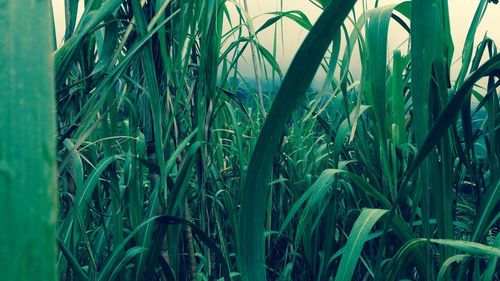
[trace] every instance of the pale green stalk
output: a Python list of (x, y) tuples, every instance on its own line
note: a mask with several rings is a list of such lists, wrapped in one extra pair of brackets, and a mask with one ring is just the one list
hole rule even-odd
[(57, 203), (56, 174), (54, 84), (53, 63), (51, 53), (53, 48), (50, 12), (50, 2), (46, 0), (41, 1), (29, 0), (16, 1), (0, 0), (0, 24), (2, 31), (0, 38), (0, 96), (1, 100), (0, 115), (2, 132), (0, 139), (0, 200), (2, 207), (0, 218), (2, 229), (0, 233), (0, 280), (15, 280), (26, 281), (31, 280), (52, 281), (56, 280), (56, 240), (55, 236)]

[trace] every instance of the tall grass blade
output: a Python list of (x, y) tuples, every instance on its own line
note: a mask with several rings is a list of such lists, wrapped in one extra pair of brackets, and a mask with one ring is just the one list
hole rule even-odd
[(51, 54), (53, 49), (52, 34), (52, 21), (49, 1), (18, 1), (0, 0), (0, 24), (2, 31), (0, 37), (0, 97), (1, 101), (0, 112), (1, 127), (0, 148), (0, 197), (2, 208), (0, 223), (2, 227), (0, 234), (0, 280), (39, 280), (43, 281), (56, 280), (56, 244), (57, 202), (55, 133), (55, 105), (53, 65)]
[(499, 204), (500, 200), (500, 179), (498, 179), (490, 185), (487, 189), (481, 201), (474, 224), (471, 240), (475, 242), (480, 242), (483, 238), (489, 228), (487, 228), (492, 221), (492, 217), (495, 216), (495, 209), (498, 209)]
[[(441, 32), (437, 10), (437, 1), (432, 0), (424, 1), (412, 2), (411, 13), (411, 61), (412, 65), (411, 70), (411, 87), (414, 115), (414, 131), (418, 148), (421, 149), (428, 134), (431, 120), (430, 111), (430, 88), (432, 63), (436, 56), (440, 55), (438, 52), (438, 46), (434, 45), (438, 38), (438, 32)], [(430, 178), (431, 171), (429, 162), (424, 159), (419, 169), (420, 176), (417, 182), (415, 200), (418, 205), (420, 195), (423, 199), (421, 207), (423, 220), (423, 236), (430, 239), (430, 229), (429, 225), (430, 211), (430, 193), (432, 189)], [(425, 279), (429, 280), (432, 278), (431, 263), (427, 263)], [(430, 260), (431, 257), (430, 248), (426, 247), (426, 259)]]
[(284, 126), (291, 113), (299, 106), (321, 60), (335, 32), (339, 31), (339, 27), (356, 1), (350, 0), (348, 1), (335, 1), (328, 6), (313, 27), (296, 54), (279, 90), (275, 100), (257, 141), (248, 170), (244, 188), (241, 193), (242, 198), (238, 234), (238, 246), (239, 262), (243, 280), (266, 280), (264, 253), (264, 226), (265, 206), (267, 190), (267, 183), (272, 162)]

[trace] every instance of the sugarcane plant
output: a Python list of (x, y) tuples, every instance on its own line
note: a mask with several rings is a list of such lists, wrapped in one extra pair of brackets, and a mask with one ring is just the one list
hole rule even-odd
[[(0, 152), (1, 193), (7, 207), (1, 222), (17, 217), (0, 236), (0, 241), (13, 247), (1, 252), (2, 264), (10, 265), (6, 272), (13, 274), (27, 263), (19, 262), (25, 253), (46, 257), (35, 271), (47, 272), (46, 280), (115, 280), (497, 280), (500, 239), (498, 232), (500, 189), (499, 83), (500, 61), (493, 38), (486, 37), (475, 43), (478, 26), (492, 1), (480, 0), (463, 46), (454, 46), (447, 1), (404, 1), (382, 7), (382, 2), (321, 0), (303, 1), (323, 11), (314, 24), (303, 10), (287, 10), (285, 0), (271, 13), (253, 14), (246, 1), (149, 0), (65, 0), (66, 26), (61, 43), (51, 37), (47, 14), (27, 22), (18, 17), (48, 7), (48, 1), (24, 1), (25, 5), (0, 0), (1, 20), (7, 28), (0, 45), (2, 80), (5, 106), (0, 109), (5, 131)], [(286, 72), (280, 67), (280, 50), (288, 46), (284, 21), (303, 29), (307, 34)], [(388, 39), (395, 25), (405, 33), (399, 48), (389, 49)], [(23, 251), (37, 228), (48, 227), (30, 251)], [(452, 71), (454, 49), (462, 49), (458, 75)], [(21, 233), (17, 228), (29, 222), (31, 231)], [(35, 32), (29, 24), (47, 28), (45, 33)], [(321, 81), (312, 85), (316, 72), (323, 73)], [(263, 36), (272, 36), (272, 45), (264, 44)], [(55, 195), (58, 199), (58, 213), (54, 214)], [(54, 190), (54, 171), (59, 182)], [(52, 58), (44, 55), (53, 49)]]

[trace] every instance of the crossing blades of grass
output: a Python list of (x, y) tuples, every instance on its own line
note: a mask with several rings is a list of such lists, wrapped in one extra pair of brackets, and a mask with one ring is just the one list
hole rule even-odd
[(425, 139), (417, 155), (411, 165), (406, 172), (405, 180), (407, 180), (409, 176), (411, 176), (422, 163), (422, 162), (446, 131), (446, 128), (448, 128), (460, 111), (460, 106), (468, 92), (480, 78), (490, 75), (491, 73), (500, 69), (500, 55), (496, 55), (487, 61), (467, 78), (462, 85), (453, 96), (449, 102), (440, 114)]
[[(239, 1), (155, 0), (104, 0), (86, 1), (66, 0), (66, 32), (62, 47), (53, 54), (56, 64), (59, 194), (59, 236), (58, 275), (63, 280), (223, 280), (330, 280), (387, 279), (495, 279), (498, 258), (486, 244), (495, 239), (498, 221), (499, 185), (497, 178), (499, 144), (497, 91), (500, 63), (493, 40), (485, 37), (475, 52), (473, 38), (489, 1), (480, 1), (465, 44), (460, 75), (452, 88), (451, 58), (453, 53), (447, 1), (403, 1), (399, 4), (377, 7), (380, 1), (364, 1), (361, 15), (352, 1), (313, 0), (308, 2), (326, 10), (313, 27), (308, 9), (286, 11), (286, 0), (274, 11), (250, 17)], [(281, 78), (281, 52), (289, 50), (289, 32), (281, 23), (287, 23), (309, 33), (275, 94)], [(40, 153), (26, 146), (24, 141), (47, 137), (37, 133), (0, 150), (0, 184), (12, 177), (11, 160), (5, 158), (7, 151), (17, 157)], [(12, 99), (0, 108), (6, 131), (23, 130), (27, 112), (20, 118), (7, 113), (14, 101), (21, 101), (18, 91), (11, 90), (18, 80), (0, 79)], [(392, 19), (413, 36), (394, 51), (387, 40), (394, 37)], [(254, 47), (253, 63), (258, 66), (257, 80), (247, 76), (244, 60), (249, 58), (250, 46)], [(16, 51), (24, 32), (0, 45), (3, 54)], [(3, 8), (16, 5), (0, 0), (0, 23), (12, 18)], [(18, 70), (16, 61), (8, 57), (0, 63)], [(483, 76), (488, 76), (487, 90), (476, 84)], [(78, 4), (85, 4), (82, 20), (78, 22)], [(385, 229), (369, 233), (381, 219)], [(16, 204), (26, 209), (25, 198), (18, 195)], [(318, 80), (319, 90), (311, 81), (318, 68)], [(471, 93), (481, 102), (473, 109)], [(11, 189), (0, 189), (1, 199)], [(473, 127), (475, 118), (481, 126)]]
[[(54, 57), (56, 76), (56, 85), (62, 85), (64, 79), (66, 78), (67, 74), (77, 50), (81, 47), (81, 43), (88, 34), (90, 32), (107, 17), (116, 10), (123, 0), (109, 0), (103, 2), (98, 8), (94, 6), (94, 10), (89, 4), (89, 9), (85, 10), (79, 23), (71, 37), (67, 40), (63, 46), (55, 52)], [(76, 17), (73, 13), (70, 17)], [(74, 8), (69, 10), (75, 12)], [(72, 19), (68, 21), (71, 23)]]
[(245, 186), (241, 193), (241, 205), (238, 235), (238, 256), (243, 280), (266, 280), (264, 253), (264, 222), (267, 187), (267, 183), (272, 162), (282, 131), (287, 120), (303, 99), (306, 91), (312, 80), (322, 58), (335, 32), (339, 32), (340, 26), (356, 1), (333, 1), (326, 9), (314, 25), (295, 56), (279, 90), (275, 100), (260, 134), (248, 168)]
[[(419, 238), (409, 241), (404, 245), (403, 245), (392, 259), (389, 267), (387, 267), (389, 272), (386, 280), (395, 280), (400, 267), (408, 253), (417, 247), (429, 242), (447, 247), (450, 247), (467, 254), (466, 256), (461, 256), (460, 260), (464, 260), (469, 258), (469, 255), (472, 255), (483, 258), (490, 257), (496, 258), (500, 257), (500, 249), (479, 243), (459, 240), (443, 239), (431, 239)], [(447, 261), (449, 262), (454, 259)]]

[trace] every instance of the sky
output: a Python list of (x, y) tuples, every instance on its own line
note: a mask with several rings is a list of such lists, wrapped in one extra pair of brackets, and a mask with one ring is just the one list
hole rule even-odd
[[(450, 18), (450, 23), (455, 49), (453, 61), (456, 62), (452, 68), (452, 77), (457, 75), (460, 67), (460, 59), (463, 45), (471, 22), (478, 4), (480, 0), (449, 0)], [(297, 10), (303, 11), (312, 23), (319, 17), (321, 10), (308, 0), (248, 0), (248, 12), (251, 17), (256, 17), (254, 21), (254, 26), (257, 27), (263, 23), (271, 16), (263, 14), (275, 11), (280, 7), (282, 1), (284, 11)], [(296, 51), (307, 34), (305, 30), (290, 20), (283, 21), (284, 39), (284, 47), (278, 44), (277, 53), (277, 60), (284, 72), (286, 71)], [(490, 4), (476, 34), (475, 45), (482, 39), (485, 33), (498, 44), (500, 44), (500, 5), (494, 5)], [(52, 0), (53, 4), (56, 27), (56, 32), (59, 46), (62, 42), (61, 39), (64, 34), (65, 19), (64, 18), (64, 0)], [(388, 43), (388, 53), (390, 54), (408, 37), (405, 33), (395, 22), (391, 21)], [(260, 33), (258, 38), (260, 43), (271, 50), (273, 43), (273, 29), (269, 28), (268, 30)], [(253, 69), (249, 63), (240, 65), (243, 75), (253, 75)], [(379, 0), (379, 6), (383, 6), (402, 2), (403, 1), (385, 0)], [(362, 11), (362, 1), (358, 1), (356, 5), (357, 15)], [(351, 70), (359, 70), (359, 64), (354, 60)], [(374, 7), (374, 0), (366, 0), (368, 7)], [(320, 72), (315, 79), (321, 79), (323, 76)], [(248, 53), (246, 56), (249, 62), (250, 57)], [(228, 0), (227, 5), (231, 5)]]

